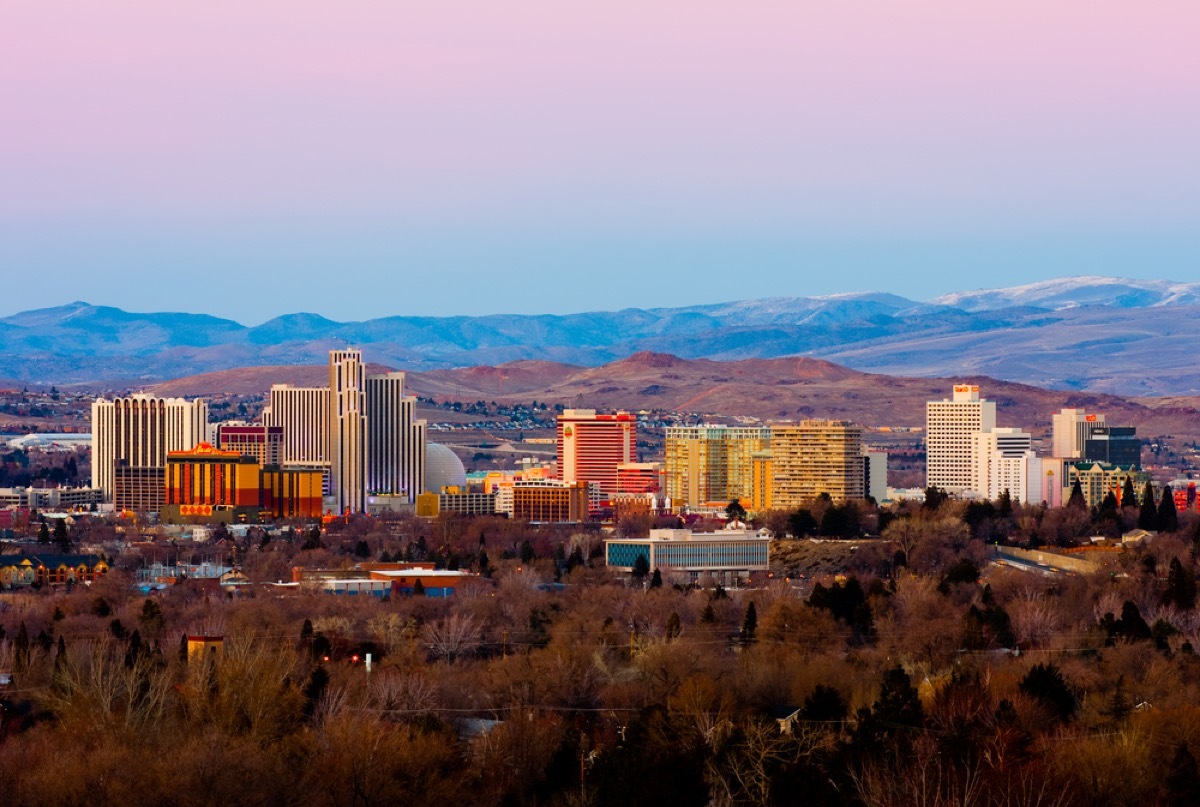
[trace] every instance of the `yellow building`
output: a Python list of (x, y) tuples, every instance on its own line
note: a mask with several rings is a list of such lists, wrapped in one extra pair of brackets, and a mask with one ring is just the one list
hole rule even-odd
[(1076, 481), (1080, 483), (1081, 489), (1089, 507), (1098, 507), (1111, 491), (1119, 502), (1126, 480), (1130, 480), (1139, 496), (1150, 477), (1148, 473), (1134, 469), (1130, 466), (1122, 466), (1099, 462), (1084, 461), (1075, 463), (1066, 463), (1064, 467), (1064, 488), (1062, 496), (1063, 504), (1068, 501)]
[(775, 424), (770, 429), (770, 460), (760, 459), (761, 482), (770, 477), (770, 489), (767, 495), (770, 507), (795, 509), (825, 493), (837, 502), (864, 498), (864, 487), (861, 426), (846, 421), (824, 420), (806, 420), (797, 425)]
[(712, 504), (725, 505), (735, 497), (745, 504), (753, 501), (753, 456), (769, 448), (771, 431), (764, 427), (738, 427), (717, 425), (667, 427), (665, 431), (665, 490), (673, 505), (700, 507)]

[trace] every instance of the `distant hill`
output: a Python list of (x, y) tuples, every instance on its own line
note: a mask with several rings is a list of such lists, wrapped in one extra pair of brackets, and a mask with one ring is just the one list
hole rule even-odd
[[(517, 362), (504, 365), (408, 373), (409, 391), (441, 401), (541, 402), (602, 409), (651, 409), (767, 419), (833, 418), (850, 420), (869, 426), (923, 426), (925, 401), (949, 396), (953, 383), (964, 381), (980, 385), (985, 398), (996, 401), (1000, 425), (1048, 428), (1051, 414), (1066, 405), (1104, 412), (1113, 424), (1134, 425), (1146, 436), (1168, 434), (1190, 441), (1200, 438), (1200, 399), (1188, 398), (1132, 400), (1105, 394), (1050, 390), (979, 376), (960, 378), (916, 378), (864, 373), (821, 360), (808, 358), (753, 359), (724, 362), (644, 352), (602, 366), (587, 368), (543, 362)], [(206, 395), (221, 392), (265, 392), (272, 383), (320, 384), (325, 367), (283, 368), (244, 368), (175, 380), (151, 388), (163, 395)]]
[(555, 315), (497, 315), (473, 317), (390, 317), (342, 324), (309, 312), (285, 315), (253, 328), (199, 313), (137, 313), (80, 302), (0, 318), (0, 374), (24, 382), (80, 384), (120, 378), (136, 384), (235, 368), (323, 364), (330, 348), (355, 345), (373, 362), (414, 371), (439, 371), (462, 367), (506, 367), (505, 376), (492, 375), (493, 388), (479, 379), (480, 390), (515, 391), (557, 368), (597, 367), (642, 352), (710, 360), (761, 359), (802, 356), (828, 360), (859, 370), (909, 376), (983, 375), (1050, 388), (1146, 396), (1200, 394), (1200, 367), (1193, 358), (1200, 317), (1200, 284), (1079, 276), (1006, 289), (955, 292), (926, 303), (881, 293), (768, 298), (698, 306)]

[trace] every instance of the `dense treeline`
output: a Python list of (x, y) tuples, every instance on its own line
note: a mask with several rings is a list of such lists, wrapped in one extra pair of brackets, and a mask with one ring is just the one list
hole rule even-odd
[[(601, 536), (490, 520), (352, 522), (315, 536), (299, 531), (289, 540), (251, 535), (240, 549), (242, 566), (256, 580), (275, 580), (296, 564), (348, 565), (358, 557), (436, 558), (436, 563), (480, 570), (489, 578), (445, 601), (417, 595), (383, 602), (299, 592), (228, 595), (188, 583), (149, 599), (135, 592), (123, 570), (85, 590), (6, 595), (0, 614), (0, 668), (15, 675), (3, 698), (0, 786), (5, 804), (390, 804), (415, 799), (477, 804), (979, 804), (1200, 804), (1200, 671), (1194, 515), (1177, 513), (1177, 530), (1116, 557), (1116, 566), (1097, 575), (1049, 577), (989, 566), (987, 542), (1088, 536), (1107, 515), (1085, 509), (936, 502), (892, 512), (857, 504), (860, 520), (886, 537), (864, 543), (851, 573), (800, 588), (781, 579), (754, 590), (676, 588), (669, 578), (616, 577), (597, 565)], [(223, 634), (224, 656), (186, 660), (185, 633)], [(1140, 506), (1115, 510), (1119, 526), (1140, 516)], [(821, 528), (829, 503), (806, 508)]]

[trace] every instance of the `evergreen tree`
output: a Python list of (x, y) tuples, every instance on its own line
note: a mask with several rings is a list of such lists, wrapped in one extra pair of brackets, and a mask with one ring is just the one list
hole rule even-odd
[(363, 559), (370, 557), (370, 550), (368, 542), (361, 539), (356, 542), (353, 552), (354, 556)]
[(180, 638), (178, 653), (178, 659), (180, 663), (186, 665), (188, 660), (188, 638), (186, 634), (182, 634)]
[(848, 715), (848, 705), (840, 692), (835, 688), (822, 684), (818, 684), (805, 700), (800, 711), (800, 718), (807, 721), (827, 722), (844, 721)]
[(1169, 485), (1165, 485), (1162, 494), (1157, 513), (1157, 527), (1160, 532), (1169, 533), (1178, 531), (1179, 525), (1173, 490)]
[(711, 601), (705, 604), (706, 605), (701, 615), (700, 620), (702, 624), (714, 624), (716, 621), (715, 611)]
[(323, 666), (317, 665), (312, 671), (308, 682), (303, 691), (304, 701), (303, 713), (306, 719), (311, 719), (315, 713), (317, 706), (329, 683), (330, 676)]
[(65, 519), (60, 518), (55, 520), (55, 526), (53, 532), (53, 540), (59, 550), (65, 554), (70, 552), (73, 545), (66, 524)]
[(1102, 712), (1107, 716), (1112, 718), (1114, 722), (1119, 722), (1125, 719), (1132, 710), (1132, 708), (1125, 690), (1125, 679), (1124, 675), (1119, 675), (1113, 694), (1106, 709)]
[(1099, 518), (1111, 518), (1116, 516), (1119, 506), (1115, 493), (1109, 489), (1099, 508)]
[(160, 606), (154, 601), (150, 599), (145, 599), (139, 619), (140, 627), (145, 630), (147, 634), (152, 636), (158, 633), (162, 630), (164, 622), (163, 614)]
[(1052, 664), (1036, 664), (1026, 675), (1019, 684), (1020, 691), (1038, 701), (1059, 720), (1068, 721), (1074, 715), (1078, 705), (1077, 700), (1058, 668)]
[(1073, 509), (1081, 510), (1087, 508), (1087, 502), (1082, 490), (1080, 480), (1076, 479), (1072, 486), (1072, 491), (1068, 500), (1067, 506)]
[(1000, 517), (1007, 518), (1012, 515), (1012, 498), (1009, 490), (1006, 487), (999, 496), (997, 503), (997, 512)]
[(417, 579), (414, 584), (413, 589), (413, 596), (424, 596), (426, 592), (425, 593), (425, 588), (421, 580)]
[(1168, 606), (1173, 605), (1178, 608), (1186, 610), (1194, 609), (1196, 603), (1197, 587), (1194, 574), (1183, 567), (1181, 561), (1177, 558), (1173, 558), (1169, 566), (1166, 590), (1162, 598), (1162, 604)]
[(1122, 490), (1120, 501), (1121, 508), (1137, 506), (1137, 501), (1136, 494), (1133, 483), (1132, 477), (1126, 477)]
[(522, 542), (520, 549), (520, 559), (523, 564), (529, 564), (536, 556), (535, 552), (532, 545), (528, 539)]
[(746, 608), (741, 629), (740, 636), (743, 643), (750, 644), (756, 642), (757, 622), (757, 614), (755, 604), (751, 601)]
[(37, 540), (39, 544), (47, 545), (51, 543), (51, 538), (48, 526), (44, 520), (40, 524)]
[(660, 570), (656, 568), (651, 575), (650, 588), (662, 588), (663, 582)]
[(858, 710), (852, 743), (862, 753), (877, 754), (888, 748), (902, 754), (909, 748), (911, 741), (910, 730), (924, 726), (924, 713), (917, 691), (912, 685), (910, 678), (898, 664), (884, 672), (879, 698), (870, 709), (865, 708)]
[(481, 547), (478, 557), (477, 562), (479, 574), (485, 577), (490, 577), (490, 560), (485, 550)]
[(725, 510), (728, 521), (745, 522), (747, 517), (747, 511), (738, 498), (735, 498), (730, 501)]
[(300, 548), (303, 551), (309, 551), (322, 548), (321, 535), (321, 531), (320, 527), (314, 525), (308, 532), (306, 537)]
[(796, 538), (801, 538), (815, 533), (818, 528), (818, 524), (812, 514), (808, 509), (798, 509), (789, 515), (788, 520), (788, 531), (790, 535)]
[(1157, 529), (1158, 519), (1157, 510), (1155, 506), (1155, 497), (1152, 484), (1148, 480), (1144, 487), (1137, 525), (1140, 529), (1153, 531)]
[(1119, 622), (1121, 635), (1133, 641), (1143, 641), (1152, 638), (1152, 633), (1149, 626), (1141, 614), (1135, 603), (1127, 600), (1123, 603), (1121, 616)]
[(54, 670), (56, 674), (60, 671), (67, 662), (66, 654), (66, 646), (64, 636), (59, 635), (54, 662)]
[(633, 565), (632, 572), (633, 577), (638, 580), (644, 579), (650, 573), (649, 562), (645, 554), (639, 554)]
[(924, 501), (922, 505), (923, 509), (930, 512), (938, 510), (943, 503), (948, 499), (948, 494), (940, 488), (931, 485), (926, 488)]
[(23, 670), (28, 666), (29, 658), (30, 641), (25, 623), (22, 621), (19, 626), (18, 632), (13, 641), (14, 663), (15, 667), (19, 670)]

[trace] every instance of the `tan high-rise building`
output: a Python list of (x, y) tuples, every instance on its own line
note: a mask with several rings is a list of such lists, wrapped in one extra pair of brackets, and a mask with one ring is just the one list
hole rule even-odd
[(1052, 415), (1052, 458), (1077, 459), (1084, 457), (1086, 442), (1099, 430), (1103, 430), (1106, 426), (1105, 414), (1089, 414), (1083, 408), (1063, 408), (1061, 411)]
[(268, 404), (263, 413), (264, 426), (283, 428), (282, 463), (286, 465), (327, 466), (330, 461), (328, 443), (329, 421), (329, 390), (325, 388), (301, 388), (283, 384), (278, 384), (271, 387)]
[(996, 423), (996, 403), (981, 399), (978, 385), (959, 384), (953, 387), (953, 398), (927, 402), (926, 419), (926, 443), (927, 485), (937, 487), (949, 493), (960, 493), (972, 489), (976, 481), (974, 458), (976, 434), (994, 430)]
[(402, 371), (378, 375), (367, 375), (365, 381), (365, 397), (366, 413), (369, 423), (366, 480), (366, 489), (370, 495), (397, 496), (415, 504), (417, 495), (424, 491), (426, 448), (426, 422), (416, 418), (416, 397), (404, 394), (405, 375)]
[(110, 400), (98, 399), (92, 404), (92, 486), (101, 490), (106, 499), (112, 499), (114, 491), (114, 469), (119, 462), (130, 468), (166, 469), (167, 452), (191, 449), (207, 438), (208, 405), (202, 400), (166, 399), (144, 394), (136, 394), (128, 397)]
[(769, 470), (771, 478), (770, 502), (772, 507), (789, 509), (799, 507), (826, 492), (836, 502), (864, 498), (864, 478), (862, 458), (862, 431), (859, 425), (845, 421), (827, 420), (806, 420), (797, 425), (776, 424), (771, 427), (770, 453)]
[(711, 503), (726, 503), (736, 498), (749, 507), (754, 498), (753, 483), (753, 455), (768, 448), (770, 441), (770, 429), (765, 427), (741, 427), (717, 425), (667, 427), (665, 431), (665, 456), (666, 493), (673, 505), (702, 506)]
[(361, 512), (365, 510), (367, 437), (368, 425), (365, 410), (365, 377), (361, 351), (356, 349), (330, 350), (329, 371), (329, 445), (331, 465), (331, 479), (330, 492), (337, 512)]
[(282, 466), (286, 468), (319, 469), (322, 473), (322, 487), (325, 493), (330, 492), (331, 458), (329, 447), (330, 420), (329, 415), (330, 393), (328, 388), (303, 388), (282, 384), (272, 386), (269, 395), (269, 402), (263, 413), (263, 423), (267, 428), (282, 427)]

